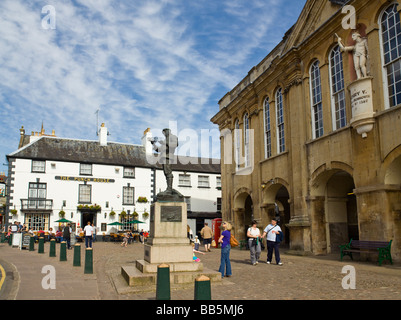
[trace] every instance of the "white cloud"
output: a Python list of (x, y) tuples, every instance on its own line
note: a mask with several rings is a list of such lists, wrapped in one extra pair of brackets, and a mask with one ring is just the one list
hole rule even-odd
[(253, 65), (250, 59), (254, 51), (265, 45), (280, 5), (277, 1), (244, 0), (188, 2), (183, 0), (172, 1), (140, 0), (131, 1), (115, 0), (78, 0), (74, 1), (54, 0), (52, 4), (56, 10), (56, 30), (44, 30), (41, 26), (41, 4), (34, 0), (1, 0), (0, 5), (0, 119), (8, 121), (0, 130), (5, 140), (0, 142), (0, 153), (10, 153), (17, 147), (19, 138), (17, 129), (23, 124), (28, 131), (37, 131), (43, 119), (47, 131), (55, 129), (57, 135), (64, 137), (95, 139), (96, 110), (100, 108), (100, 122), (106, 122), (114, 141), (139, 143), (142, 132), (147, 127), (162, 128), (168, 125), (168, 120), (179, 120), (178, 126), (184, 128), (215, 128), (208, 120), (218, 109), (217, 101), (239, 81)]

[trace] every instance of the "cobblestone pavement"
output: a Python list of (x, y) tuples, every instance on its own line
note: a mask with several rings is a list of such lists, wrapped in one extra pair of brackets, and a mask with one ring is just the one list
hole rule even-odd
[[(324, 256), (298, 256), (287, 254), (285, 249), (281, 249), (283, 267), (274, 264), (266, 265), (266, 251), (262, 251), (262, 255), (258, 265), (254, 266), (250, 264), (249, 251), (236, 249), (231, 250), (232, 277), (223, 279), (222, 284), (212, 284), (212, 300), (219, 300), (324, 300), (391, 300), (399, 300), (401, 296), (401, 264), (377, 266), (374, 262), (365, 262), (351, 261), (347, 256), (343, 262), (339, 261), (339, 254)], [(113, 300), (155, 300), (155, 292), (132, 293), (121, 275), (121, 266), (133, 264), (136, 259), (143, 259), (143, 244), (134, 243), (122, 248), (119, 243), (106, 242), (95, 242), (93, 246), (94, 266), (94, 274), (84, 274), (84, 245), (81, 251), (81, 267), (73, 267), (73, 250), (67, 251), (67, 261), (63, 262), (59, 261), (59, 247), (57, 247), (57, 257), (49, 257), (49, 245), (45, 243), (45, 254), (39, 254), (36, 250), (32, 252), (11, 247), (7, 244), (0, 244), (0, 262), (11, 266), (15, 269), (8, 272), (9, 276), (13, 272), (13, 288), (9, 290), (8, 299), (49, 299), (62, 300), (73, 299), (86, 300), (90, 299)], [(212, 249), (212, 251), (204, 254), (197, 254), (206, 268), (217, 271), (220, 264), (220, 249)], [(43, 290), (41, 283), (46, 274), (41, 272), (44, 265), (54, 266), (56, 271), (56, 290)], [(342, 274), (342, 268), (347, 265), (354, 266), (356, 273), (356, 290), (344, 290), (342, 286), (343, 278), (348, 274)], [(190, 286), (185, 289), (171, 290), (171, 300), (194, 300), (194, 287)], [(123, 286), (126, 294), (117, 294)]]

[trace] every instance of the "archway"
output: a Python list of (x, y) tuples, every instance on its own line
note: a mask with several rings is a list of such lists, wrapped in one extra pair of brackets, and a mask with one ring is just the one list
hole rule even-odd
[(353, 192), (355, 188), (353, 177), (348, 172), (337, 169), (332, 169), (321, 172), (313, 181), (311, 191), (312, 195), (311, 200), (312, 239), (313, 245), (313, 250), (315, 254), (324, 254), (339, 251), (339, 246), (349, 242), (350, 239), (359, 239), (359, 233), (357, 207), (357, 203), (356, 198)]
[(240, 190), (237, 194), (234, 200), (234, 206), (235, 204), (234, 213), (234, 231), (235, 237), (239, 240), (246, 240), (246, 231), (252, 223), (250, 222), (254, 219), (253, 208), (253, 202), (251, 194), (248, 190)]
[(278, 219), (278, 223), (283, 231), (284, 235), (284, 239), (282, 245), (290, 244), (290, 231), (287, 226), (290, 220), (291, 215), (290, 212), (290, 204), (289, 200), (290, 198), (288, 190), (288, 184), (284, 181), (280, 179), (274, 179), (263, 185), (264, 185), (263, 198), (263, 204), (264, 212), (262, 218), (262, 223), (264, 227), (272, 221), (270, 220), (274, 218)]

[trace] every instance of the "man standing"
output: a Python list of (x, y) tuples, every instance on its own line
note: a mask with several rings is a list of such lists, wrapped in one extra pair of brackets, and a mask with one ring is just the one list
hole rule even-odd
[(68, 224), (64, 227), (63, 232), (63, 241), (66, 241), (67, 243), (67, 248), (70, 249), (71, 249), (71, 224)]
[(89, 220), (88, 222), (84, 229), (85, 238), (85, 242), (86, 248), (92, 248), (93, 230), (93, 229)]
[(267, 264), (271, 264), (273, 253), (273, 249), (277, 265), (282, 265), (282, 263), (280, 259), (279, 248), (279, 242), (276, 242), (276, 236), (282, 233), (281, 227), (277, 225), (277, 219), (273, 218), (271, 222), (264, 230), (262, 237), (263, 239), (267, 234), (267, 245), (268, 251), (267, 260)]
[(201, 234), (205, 248), (205, 252), (207, 251), (211, 252), (210, 247), (212, 240), (213, 233), (211, 228), (209, 227), (208, 226), (208, 222), (207, 224), (205, 221), (204, 226), (201, 230)]

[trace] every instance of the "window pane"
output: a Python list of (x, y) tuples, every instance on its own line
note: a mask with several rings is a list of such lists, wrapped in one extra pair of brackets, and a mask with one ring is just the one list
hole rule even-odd
[(91, 201), (91, 185), (79, 185), (79, 202), (82, 203), (90, 203)]
[(92, 165), (90, 164), (80, 164), (80, 174), (83, 175), (91, 175), (92, 173)]

